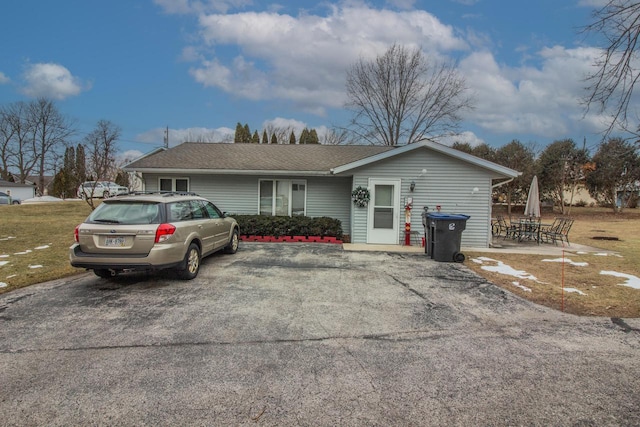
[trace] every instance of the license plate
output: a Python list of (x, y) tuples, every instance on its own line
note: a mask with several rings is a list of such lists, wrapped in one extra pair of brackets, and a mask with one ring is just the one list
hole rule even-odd
[(124, 247), (125, 245), (125, 237), (121, 236), (119, 237), (106, 237), (105, 240), (105, 246), (110, 247)]

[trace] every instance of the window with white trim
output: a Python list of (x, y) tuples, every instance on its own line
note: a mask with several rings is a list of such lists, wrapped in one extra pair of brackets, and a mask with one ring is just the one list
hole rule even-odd
[(162, 191), (189, 192), (189, 178), (171, 178), (165, 177), (167, 178), (159, 178), (159, 190)]
[(282, 216), (306, 215), (306, 180), (268, 180), (259, 180), (259, 215)]

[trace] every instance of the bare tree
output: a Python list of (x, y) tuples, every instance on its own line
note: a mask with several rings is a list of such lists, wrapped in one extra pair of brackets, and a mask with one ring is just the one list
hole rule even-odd
[[(274, 134), (276, 140), (280, 143), (288, 143), (290, 136), (291, 132), (295, 132), (294, 126), (277, 126), (271, 123), (268, 123), (263, 130), (264, 131), (273, 138)], [(261, 143), (267, 143), (265, 140)]]
[(15, 102), (1, 109), (3, 134), (2, 145), (3, 167), (9, 174), (12, 170), (16, 175), (19, 183), (24, 183), (36, 166), (38, 161), (34, 141), (34, 124), (29, 115), (29, 105), (23, 102)]
[(321, 144), (328, 145), (338, 145), (347, 143), (349, 134), (348, 130), (340, 128), (331, 128), (326, 131), (322, 137)]
[[(93, 131), (84, 137), (84, 142), (88, 159), (88, 169), (87, 174), (93, 177), (95, 181), (106, 180), (113, 180), (115, 173), (115, 157), (117, 149), (117, 140), (119, 139), (121, 132), (120, 128), (112, 122), (105, 120), (100, 120)], [(86, 197), (87, 203), (94, 209), (93, 199), (90, 197)], [(95, 190), (92, 187), (91, 194)]]
[(63, 115), (59, 111), (53, 102), (43, 98), (28, 103), (18, 102), (0, 108), (0, 158), (3, 177), (6, 179), (12, 171), (16, 173), (19, 182), (24, 183), (30, 175), (38, 174), (38, 194), (44, 194), (44, 177), (46, 172), (55, 172), (55, 164), (61, 157), (69, 138), (73, 133), (73, 127), (70, 121)]
[(587, 112), (592, 106), (596, 106), (599, 112), (610, 114), (610, 121), (602, 139), (606, 139), (613, 129), (618, 126), (636, 136), (640, 136), (640, 132), (636, 123), (630, 125), (628, 112), (634, 89), (640, 75), (637, 52), (640, 33), (640, 2), (629, 0), (610, 0), (605, 6), (593, 12), (593, 22), (584, 28), (585, 33), (595, 33), (601, 35), (604, 40), (603, 52), (594, 64), (598, 69), (587, 78), (588, 86), (588, 94), (585, 99)]
[(372, 61), (361, 59), (348, 71), (346, 87), (349, 100), (347, 106), (355, 112), (351, 123), (353, 131), (360, 137), (372, 144), (393, 146), (415, 142), (428, 137), (434, 138), (458, 129), (462, 110), (473, 108), (473, 100), (465, 95), (467, 89), (465, 80), (459, 74), (453, 64), (432, 62), (427, 59), (419, 48), (411, 50), (403, 46), (394, 44), (381, 56)]
[(44, 194), (45, 184), (44, 176), (47, 171), (55, 171), (55, 163), (63, 157), (62, 151), (66, 148), (68, 142), (68, 138), (73, 135), (74, 131), (71, 121), (61, 114), (55, 105), (53, 101), (45, 98), (40, 98), (29, 104), (29, 118), (31, 122), (33, 134), (33, 149), (37, 162), (36, 168), (38, 175), (38, 181), (37, 186), (40, 194)]
[(0, 179), (9, 180), (11, 176), (9, 169), (11, 165), (12, 155), (12, 144), (14, 140), (15, 130), (11, 120), (9, 108), (0, 107)]

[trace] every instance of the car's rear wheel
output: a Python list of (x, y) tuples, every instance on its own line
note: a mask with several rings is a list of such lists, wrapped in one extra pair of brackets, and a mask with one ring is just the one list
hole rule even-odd
[(15, 200), (11, 202), (13, 203), (11, 204), (15, 205), (19, 205), (20, 203), (20, 201)]
[(237, 229), (234, 229), (230, 240), (227, 246), (224, 248), (224, 252), (228, 254), (234, 254), (236, 253), (239, 246), (239, 234)]
[(111, 271), (107, 269), (97, 269), (93, 270), (95, 275), (101, 278), (108, 278), (112, 277)]
[(200, 267), (201, 255), (200, 250), (197, 244), (191, 243), (187, 252), (182, 266), (177, 271), (180, 278), (186, 280), (190, 280), (195, 278), (198, 274)]

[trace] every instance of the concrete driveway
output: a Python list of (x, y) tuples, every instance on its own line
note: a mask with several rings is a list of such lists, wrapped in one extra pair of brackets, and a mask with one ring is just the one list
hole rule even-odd
[(197, 280), (185, 282), (162, 276), (133, 276), (117, 281), (101, 280), (89, 273), (0, 295), (0, 419), (3, 425), (404, 425), (564, 425), (579, 426), (640, 425), (640, 325), (636, 319), (580, 318), (532, 305), (484, 281), (459, 264), (437, 263), (418, 253), (346, 252), (337, 245), (244, 243), (237, 255), (216, 255), (206, 260)]

